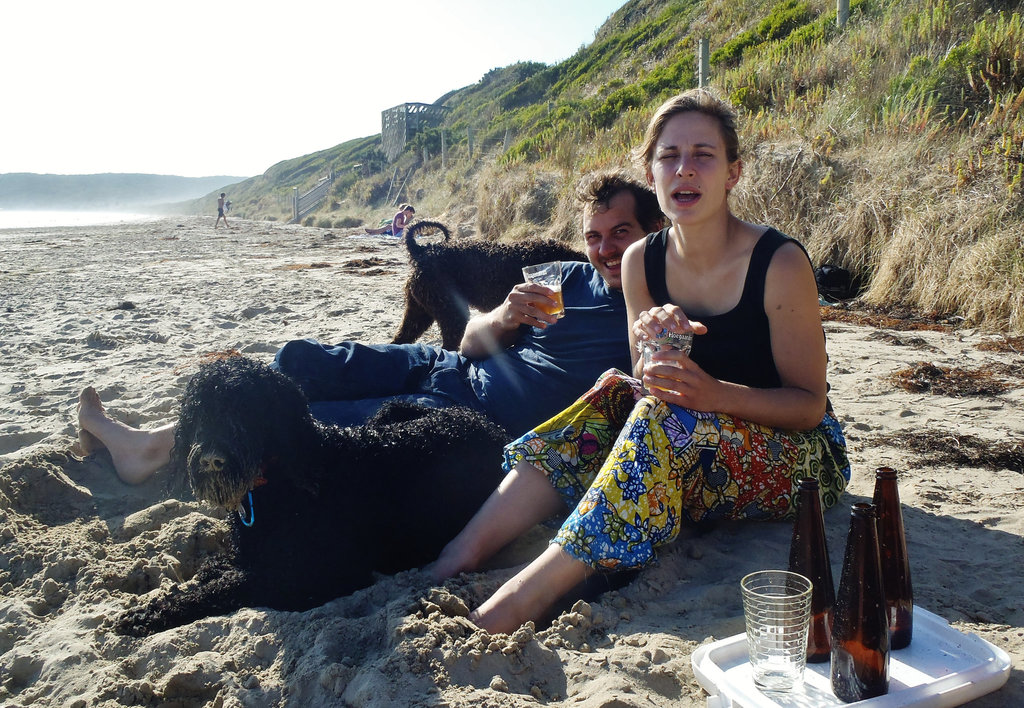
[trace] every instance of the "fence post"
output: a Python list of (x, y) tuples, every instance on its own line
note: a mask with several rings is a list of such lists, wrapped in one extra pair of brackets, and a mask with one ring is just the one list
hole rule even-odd
[(441, 164), (442, 170), (446, 170), (446, 158), (447, 154), (445, 132), (443, 128), (440, 133), (441, 143)]
[(298, 188), (293, 186), (293, 221), (298, 221), (299, 217), (299, 201)]
[(849, 16), (849, 0), (837, 0), (837, 24), (840, 29), (844, 28)]
[(704, 37), (699, 40), (699, 52), (698, 86), (702, 88), (708, 85), (710, 75), (709, 52), (709, 37)]
[(473, 139), (473, 132), (472, 128), (467, 126), (467, 132), (468, 148), (469, 158), (473, 157), (474, 142)]

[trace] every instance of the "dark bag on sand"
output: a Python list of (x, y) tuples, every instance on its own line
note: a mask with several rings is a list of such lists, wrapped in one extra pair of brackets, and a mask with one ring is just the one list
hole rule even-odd
[(833, 300), (841, 300), (850, 298), (855, 295), (850, 272), (846, 269), (833, 265), (827, 264), (815, 269), (815, 277), (819, 294)]

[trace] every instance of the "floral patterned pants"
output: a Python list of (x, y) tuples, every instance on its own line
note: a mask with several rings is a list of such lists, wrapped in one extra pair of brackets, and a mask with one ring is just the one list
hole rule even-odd
[(794, 517), (795, 489), (800, 478), (813, 477), (819, 481), (824, 508), (834, 505), (851, 478), (844, 437), (837, 420), (830, 413), (811, 431), (788, 431), (744, 421), (729, 415), (691, 411), (645, 394), (640, 381), (610, 369), (596, 383), (594, 387), (570, 407), (506, 447), (504, 466), (507, 472), (522, 460), (545, 472), (572, 512), (553, 540), (576, 559), (602, 570), (622, 570), (641, 567), (654, 559), (654, 548), (675, 539), (683, 522), (693, 523), (715, 519), (778, 519)]

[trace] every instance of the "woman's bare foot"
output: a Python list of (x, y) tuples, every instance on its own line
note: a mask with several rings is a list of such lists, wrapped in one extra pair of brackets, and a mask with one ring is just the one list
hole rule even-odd
[(478, 608), (469, 614), (469, 618), (473, 623), (491, 633), (512, 633), (530, 619), (535, 621), (546, 612), (564, 595), (594, 572), (591, 567), (571, 556), (556, 544), (551, 544), (540, 556), (504, 584)]
[(117, 475), (126, 483), (135, 484), (143, 482), (168, 462), (174, 438), (174, 424), (151, 430), (142, 430), (133, 428), (111, 418), (105, 410), (94, 387), (87, 387), (80, 395), (78, 408), (79, 430), (79, 441), (83, 451), (88, 454), (104, 448), (109, 450)]

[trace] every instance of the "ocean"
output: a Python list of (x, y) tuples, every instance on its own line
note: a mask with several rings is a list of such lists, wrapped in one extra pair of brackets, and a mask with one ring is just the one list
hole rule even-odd
[(37, 210), (14, 210), (0, 209), (0, 230), (12, 229), (81, 226), (116, 224), (152, 220), (162, 217), (147, 214), (105, 211), (59, 211)]

